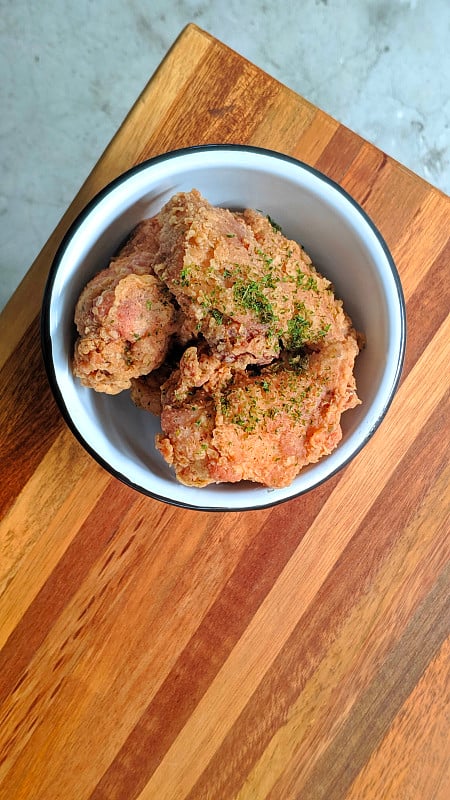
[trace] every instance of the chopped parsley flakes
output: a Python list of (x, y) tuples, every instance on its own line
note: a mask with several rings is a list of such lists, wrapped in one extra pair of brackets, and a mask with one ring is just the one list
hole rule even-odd
[(288, 323), (289, 348), (295, 350), (300, 349), (310, 338), (311, 323), (307, 316), (307, 310), (303, 303), (297, 305), (297, 312), (294, 317), (291, 318)]
[(272, 306), (263, 292), (261, 288), (261, 283), (254, 281), (245, 282), (240, 280), (233, 285), (233, 294), (235, 302), (243, 308), (253, 311), (263, 323), (269, 323), (274, 321), (275, 315)]

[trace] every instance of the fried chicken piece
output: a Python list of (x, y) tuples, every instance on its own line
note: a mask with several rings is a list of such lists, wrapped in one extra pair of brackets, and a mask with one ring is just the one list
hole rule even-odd
[(166, 356), (172, 336), (177, 328), (177, 312), (167, 289), (152, 270), (158, 247), (159, 222), (154, 218), (140, 224), (117, 257), (113, 259), (108, 267), (96, 275), (82, 291), (75, 310), (75, 322), (79, 336), (75, 344), (73, 363), (73, 371), (83, 385), (108, 394), (115, 394), (130, 387), (130, 379), (147, 373), (160, 366)]
[(159, 213), (161, 249), (154, 269), (176, 298), (184, 314), (183, 331), (186, 340), (202, 334), (221, 359), (231, 361), (237, 357), (247, 357), (247, 363), (267, 364), (279, 355), (280, 347), (297, 350), (307, 343), (323, 343), (327, 341), (344, 341), (351, 324), (342, 309), (342, 303), (334, 298), (329, 282), (316, 271), (310, 259), (299, 245), (283, 236), (263, 214), (248, 210), (243, 213), (233, 213), (227, 209), (212, 207), (196, 190), (186, 193), (177, 193)]
[[(186, 398), (190, 393), (193, 387), (200, 387), (207, 382), (210, 389), (214, 384), (224, 382), (224, 376), (231, 377), (231, 368), (228, 364), (224, 364), (217, 356), (206, 351), (204, 346), (191, 346), (186, 348), (176, 364), (173, 359), (162, 364), (160, 368), (147, 375), (131, 380), (131, 398), (136, 405), (157, 415), (161, 416), (161, 393), (163, 386), (176, 370), (178, 378), (176, 393), (178, 401)], [(233, 369), (239, 369), (239, 360), (233, 363)], [(245, 363), (242, 368), (245, 369)]]
[[(157, 437), (156, 445), (168, 463), (174, 466), (177, 478), (184, 484), (199, 487), (216, 482), (254, 481), (270, 487), (288, 486), (304, 466), (317, 461), (336, 447), (342, 436), (340, 421), (342, 412), (359, 404), (352, 370), (359, 347), (353, 332), (344, 341), (324, 344), (320, 350), (282, 358), (256, 371), (251, 369), (234, 371), (232, 366), (226, 363), (211, 372), (215, 379), (196, 384), (200, 375), (180, 362), (180, 366), (162, 387), (162, 407), (161, 422), (163, 433)], [(189, 373), (194, 374), (194, 385), (189, 384)], [(203, 377), (208, 372), (204, 363)]]
[(131, 379), (130, 394), (132, 400), (136, 406), (152, 413), (157, 416), (161, 416), (161, 387), (170, 377), (173, 371), (174, 367), (168, 363), (164, 362), (161, 366), (147, 375)]

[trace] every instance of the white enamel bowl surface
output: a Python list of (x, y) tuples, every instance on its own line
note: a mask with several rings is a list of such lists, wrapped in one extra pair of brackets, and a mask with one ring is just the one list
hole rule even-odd
[[(312, 168), (280, 154), (249, 147), (215, 145), (172, 152), (139, 165), (113, 182), (91, 202), (69, 230), (52, 264), (43, 300), (42, 315), (42, 344), (48, 377), (59, 406), (74, 434), (97, 461), (118, 478), (142, 492), (170, 503), (206, 510), (241, 510), (270, 506), (310, 490), (335, 473), (360, 451), (383, 419), (399, 381), (405, 349), (405, 313), (403, 295), (397, 271), (383, 239), (365, 213), (342, 189)], [(279, 223), (287, 236), (302, 243), (318, 269), (332, 281), (357, 329), (364, 332), (368, 344), (357, 360), (355, 372), (361, 405), (342, 416), (343, 438), (334, 453), (302, 471), (290, 487), (272, 490), (250, 483), (213, 485), (199, 489), (181, 485), (155, 448), (154, 435), (160, 428), (158, 419), (134, 406), (126, 392), (112, 398), (82, 387), (72, 376), (70, 362), (75, 332), (73, 322), (74, 308), (80, 292), (89, 279), (105, 265), (140, 219), (156, 214), (175, 192), (196, 188), (213, 204), (234, 209), (248, 207), (261, 209)]]

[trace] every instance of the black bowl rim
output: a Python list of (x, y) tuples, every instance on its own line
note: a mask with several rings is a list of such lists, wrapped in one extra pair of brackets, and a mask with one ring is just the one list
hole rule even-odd
[[(90, 200), (70, 225), (59, 246), (51, 264), (43, 295), (40, 324), (41, 344), (46, 374), (55, 400), (66, 423), (78, 441), (97, 463), (113, 476), (126, 485), (140, 493), (173, 506), (207, 512), (236, 512), (249, 511), (272, 507), (292, 500), (317, 488), (347, 466), (361, 451), (372, 437), (385, 417), (398, 388), (404, 363), (406, 344), (406, 306), (400, 277), (394, 260), (384, 238), (371, 218), (356, 200), (338, 183), (310, 165), (298, 159), (275, 150), (250, 145), (226, 144), (217, 143), (175, 149), (145, 160), (125, 171), (110, 182)], [(383, 250), (392, 273), (396, 287), (400, 314), (400, 329), (399, 356), (391, 391), (377, 419), (357, 448), (338, 467), (309, 487), (288, 496), (249, 506), (245, 505), (237, 507), (218, 506), (210, 507), (176, 500), (146, 489), (132, 481), (125, 475), (111, 466), (84, 438), (73, 421), (69, 412), (58, 384), (54, 367), (52, 342), (50, 332), (50, 311), (52, 292), (56, 274), (70, 240), (94, 208), (113, 190), (132, 176), (156, 164), (189, 154), (218, 151), (246, 152), (279, 159), (307, 171), (332, 187), (345, 198), (359, 213), (372, 230)]]

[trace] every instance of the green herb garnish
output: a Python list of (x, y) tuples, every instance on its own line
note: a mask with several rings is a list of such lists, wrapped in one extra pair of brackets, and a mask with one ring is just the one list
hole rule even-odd
[(297, 305), (297, 314), (288, 321), (289, 348), (296, 350), (301, 348), (310, 337), (311, 323), (307, 315), (307, 310), (303, 303)]
[(299, 267), (297, 270), (297, 277), (296, 281), (298, 286), (304, 289), (318, 291), (318, 287), (316, 278), (303, 272)]
[(190, 273), (190, 267), (187, 265), (181, 269), (180, 276), (180, 282), (182, 286), (187, 286), (189, 285)]
[(263, 323), (271, 323), (275, 318), (273, 308), (261, 289), (261, 285), (256, 281), (245, 282), (240, 280), (235, 283), (233, 287), (233, 293), (235, 302), (243, 308), (253, 311)]
[(331, 325), (331, 323), (327, 323), (329, 324), (326, 324), (320, 329), (316, 332), (316, 337), (319, 338), (324, 338), (330, 329)]
[(223, 314), (218, 311), (218, 310), (214, 308), (212, 309), (211, 310), (211, 314), (214, 319), (217, 323), (217, 324), (221, 325), (223, 321)]

